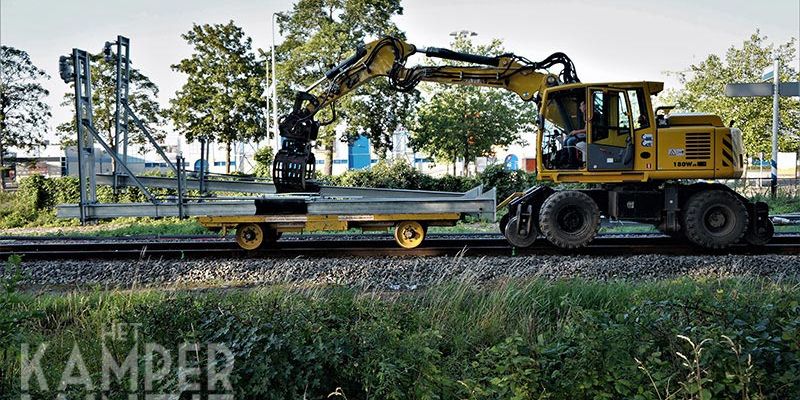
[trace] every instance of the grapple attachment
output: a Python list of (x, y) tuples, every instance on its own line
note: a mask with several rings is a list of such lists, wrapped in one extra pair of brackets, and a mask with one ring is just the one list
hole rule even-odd
[(277, 193), (304, 192), (319, 192), (319, 185), (313, 180), (316, 166), (316, 161), (312, 149), (311, 141), (317, 138), (319, 127), (319, 123), (309, 116), (301, 112), (292, 112), (283, 119), (279, 125), (280, 136), (284, 138), (282, 147), (276, 155), (273, 164), (273, 180)]

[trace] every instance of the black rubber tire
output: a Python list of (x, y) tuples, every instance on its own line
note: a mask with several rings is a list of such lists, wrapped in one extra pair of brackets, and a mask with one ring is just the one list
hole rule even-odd
[(594, 200), (585, 193), (571, 190), (557, 191), (545, 200), (540, 210), (539, 225), (541, 233), (553, 244), (558, 247), (568, 249), (583, 247), (589, 244), (597, 234), (600, 224), (600, 211)]
[(509, 228), (504, 231), (504, 236), (509, 243), (515, 247), (520, 248), (526, 248), (532, 246), (535, 242), (538, 236), (538, 231), (535, 225), (530, 226), (532, 231), (526, 236), (522, 236), (517, 233), (519, 230), (517, 216), (510, 218), (507, 227)]
[(766, 231), (760, 234), (756, 234), (749, 230), (744, 236), (744, 239), (747, 244), (754, 246), (763, 246), (769, 243), (774, 235), (774, 225), (771, 219), (767, 219)]
[(748, 215), (745, 205), (735, 196), (727, 191), (719, 190), (711, 190), (697, 193), (690, 197), (684, 208), (684, 229), (687, 239), (695, 244), (706, 248), (721, 249), (737, 242), (743, 237), (748, 227)]

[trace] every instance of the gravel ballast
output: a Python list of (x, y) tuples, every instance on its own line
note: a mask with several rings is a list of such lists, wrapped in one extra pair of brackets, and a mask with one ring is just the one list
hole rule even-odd
[(87, 260), (22, 262), (21, 269), (24, 278), (22, 284), (29, 287), (65, 286), (69, 287), (100, 286), (118, 288), (209, 286), (279, 284), (310, 285), (335, 284), (375, 290), (409, 290), (452, 280), (482, 283), (511, 278), (538, 278), (550, 279), (581, 278), (595, 280), (649, 280), (684, 276), (713, 278), (743, 276), (762, 277), (777, 281), (800, 281), (800, 256), (758, 255), (682, 256), (654, 255), (636, 255), (625, 257), (568, 256), (363, 258), (357, 257), (335, 258), (297, 258), (169, 260)]

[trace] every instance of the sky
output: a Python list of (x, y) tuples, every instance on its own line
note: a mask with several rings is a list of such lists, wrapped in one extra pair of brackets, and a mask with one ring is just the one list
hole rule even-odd
[[(466, 30), (477, 32), (476, 42), (484, 42), (496, 38), (503, 39), (506, 50), (539, 61), (555, 51), (566, 52), (574, 61), (580, 79), (585, 82), (648, 80), (666, 81), (666, 88), (677, 87), (677, 81), (665, 72), (683, 70), (713, 53), (722, 55), (732, 45), (738, 46), (758, 28), (772, 43), (781, 44), (800, 35), (800, 0), (772, 0), (761, 2), (749, 0), (565, 0), (553, 1), (531, 0), (403, 0), (404, 13), (394, 19), (410, 42), (420, 46), (447, 47), (453, 31)], [(35, 65), (46, 71), (52, 78), (43, 84), (51, 94), (48, 100), (53, 112), (52, 127), (71, 118), (71, 108), (58, 105), (68, 88), (58, 77), (58, 57), (70, 53), (73, 46), (97, 53), (106, 41), (113, 41), (119, 33), (131, 39), (131, 58), (135, 66), (160, 87), (159, 102), (165, 107), (186, 78), (169, 67), (191, 54), (191, 48), (179, 37), (195, 23), (225, 23), (232, 20), (253, 38), (254, 47), (269, 48), (271, 41), (271, 13), (291, 10), (292, 0), (247, 1), (243, 0), (142, 0), (132, 1), (68, 0), (0, 0), (0, 43), (27, 51)]]

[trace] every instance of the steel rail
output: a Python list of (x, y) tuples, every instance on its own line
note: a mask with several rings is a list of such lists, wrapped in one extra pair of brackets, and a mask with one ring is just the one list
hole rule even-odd
[(600, 236), (586, 248), (571, 250), (559, 249), (539, 239), (532, 247), (523, 249), (511, 247), (503, 238), (486, 238), (464, 239), (461, 234), (456, 240), (443, 237), (429, 239), (416, 249), (409, 250), (400, 248), (388, 237), (376, 235), (376, 239), (348, 240), (282, 240), (270, 248), (249, 252), (241, 249), (231, 240), (189, 240), (185, 241), (141, 240), (102, 242), (83, 241), (79, 242), (0, 243), (0, 257), (5, 258), (12, 254), (19, 254), (26, 260), (101, 259), (188, 258), (221, 257), (274, 258), (315, 257), (355, 257), (452, 256), (460, 254), (467, 256), (559, 255), (568, 256), (574, 255), (615, 256), (657, 254), (676, 255), (772, 254), (800, 255), (800, 235), (778, 235), (768, 246), (754, 247), (740, 244), (721, 250), (709, 250), (667, 237), (650, 236)]

